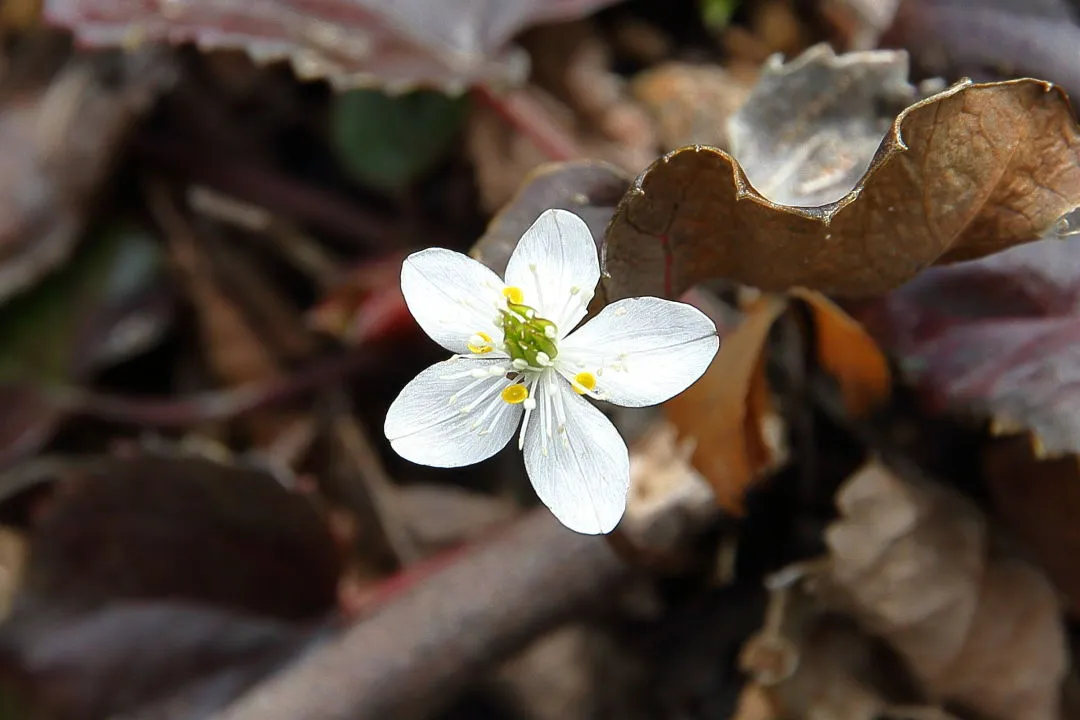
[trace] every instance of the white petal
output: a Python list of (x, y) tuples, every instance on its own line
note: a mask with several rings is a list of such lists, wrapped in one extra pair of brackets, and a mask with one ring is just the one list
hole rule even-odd
[(601, 534), (611, 532), (624, 514), (629, 486), (629, 465), (626, 445), (613, 425), (598, 409), (572, 391), (566, 383), (554, 373), (546, 373), (540, 382), (537, 410), (539, 417), (533, 418), (525, 432), (524, 457), (528, 475), (539, 498), (566, 527), (583, 534)]
[(505, 276), (507, 285), (522, 288), (525, 303), (537, 310), (538, 315), (555, 323), (561, 336), (568, 334), (583, 318), (600, 276), (596, 244), (586, 223), (580, 218), (569, 211), (555, 209), (545, 211), (523, 235), (509, 261)]
[(497, 342), (502, 338), (501, 326), (496, 326), (497, 308), (506, 305), (502, 292), (504, 285), (495, 273), (480, 263), (460, 253), (440, 248), (432, 248), (409, 255), (402, 265), (401, 286), (406, 304), (419, 325), (431, 338), (450, 351), (462, 354), (469, 353), (468, 344), (470, 337), (479, 332), (485, 332)]
[(596, 380), (595, 397), (621, 406), (642, 407), (663, 402), (685, 390), (703, 374), (716, 354), (719, 344), (715, 326), (707, 316), (690, 305), (651, 297), (623, 299), (607, 306), (596, 316), (562, 342), (558, 359), (560, 372), (571, 378), (581, 371), (592, 372)]
[[(498, 393), (510, 383), (502, 374), (491, 376), (491, 369), (507, 361), (464, 358), (453, 358), (427, 368), (403, 388), (388, 410), (384, 425), (384, 433), (397, 453), (411, 462), (438, 467), (458, 467), (475, 463), (490, 457), (505, 446), (514, 433), (522, 414), (522, 406), (506, 404)], [(486, 377), (475, 378), (485, 371), (489, 373)]]

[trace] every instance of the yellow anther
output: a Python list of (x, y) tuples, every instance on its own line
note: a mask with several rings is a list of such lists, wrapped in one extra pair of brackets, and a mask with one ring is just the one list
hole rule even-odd
[(493, 340), (487, 333), (479, 332), (472, 336), (467, 344), (468, 349), (475, 354), (485, 354), (490, 352), (494, 349)]
[(584, 371), (577, 374), (574, 378), (572, 385), (574, 390), (579, 394), (583, 394), (588, 391), (592, 391), (596, 386), (596, 379), (594, 374)]
[(528, 389), (523, 385), (519, 384), (515, 384), (509, 386), (502, 390), (501, 396), (504, 401), (509, 404), (522, 404), (528, 397)]
[(513, 286), (508, 286), (503, 289), (503, 296), (511, 303), (521, 305), (524, 300), (524, 294), (520, 287)]

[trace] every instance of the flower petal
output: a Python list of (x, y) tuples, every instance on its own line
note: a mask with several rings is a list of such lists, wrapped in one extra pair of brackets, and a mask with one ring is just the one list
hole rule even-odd
[(623, 299), (611, 304), (560, 344), (558, 362), (559, 371), (570, 379), (583, 370), (596, 376), (595, 397), (621, 406), (642, 407), (663, 402), (685, 390), (703, 374), (716, 354), (719, 344), (714, 323), (704, 314), (690, 305), (651, 297)]
[(626, 445), (610, 421), (595, 407), (572, 391), (566, 383), (554, 373), (546, 373), (540, 382), (536, 417), (528, 424), (524, 441), (524, 458), (528, 475), (539, 498), (566, 527), (583, 534), (601, 534), (611, 532), (624, 514), (629, 486), (629, 465)]
[(431, 248), (409, 255), (402, 265), (401, 286), (406, 304), (417, 322), (427, 335), (451, 352), (463, 354), (470, 352), (468, 348), (469, 338), (479, 332), (488, 333), (498, 344), (502, 337), (501, 325), (496, 325), (497, 309), (506, 303), (502, 294), (504, 285), (495, 273), (480, 263), (460, 253), (441, 248)]
[(525, 304), (534, 307), (539, 315), (555, 323), (561, 336), (568, 334), (583, 318), (600, 276), (596, 245), (589, 227), (582, 219), (569, 211), (554, 209), (543, 212), (521, 238), (508, 263), (505, 276), (507, 285), (522, 288)]
[[(500, 397), (500, 391), (510, 384), (501, 373), (494, 375), (492, 368), (505, 367), (505, 361), (467, 358), (453, 358), (427, 368), (403, 388), (388, 410), (384, 425), (384, 432), (394, 450), (405, 459), (420, 464), (438, 467), (461, 467), (489, 458), (505, 446), (514, 433), (522, 414), (522, 406), (505, 403)], [(486, 372), (486, 377), (475, 377)]]

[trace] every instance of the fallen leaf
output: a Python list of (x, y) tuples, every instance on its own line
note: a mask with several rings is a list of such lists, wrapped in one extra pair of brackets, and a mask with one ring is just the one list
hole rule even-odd
[(836, 500), (841, 516), (824, 534), (830, 557), (829, 576), (862, 626), (891, 644), (932, 698), (968, 708), (991, 720), (1055, 720), (1060, 717), (1060, 692), (1069, 661), (1057, 594), (1040, 572), (1021, 560), (991, 551), (986, 520), (974, 506), (948, 489), (922, 481), (904, 481), (880, 463), (871, 462), (852, 475), (839, 490)]
[(363, 185), (393, 192), (402, 191), (443, 158), (461, 129), (469, 106), (462, 98), (454, 98), (432, 91), (416, 91), (405, 95), (389, 96), (380, 90), (356, 89), (335, 97), (330, 116), (331, 136), (344, 167)]
[(693, 465), (710, 482), (718, 504), (731, 514), (742, 515), (744, 494), (757, 481), (786, 464), (789, 458), (787, 429), (766, 374), (766, 363), (773, 349), (769, 344), (772, 327), (787, 313), (804, 310), (812, 326), (808, 330), (815, 364), (836, 382), (843, 408), (854, 418), (865, 417), (890, 397), (892, 380), (886, 358), (861, 326), (823, 296), (804, 289), (795, 289), (788, 297), (766, 293), (746, 309), (745, 317), (732, 333), (723, 336), (719, 352), (700, 380), (663, 405), (666, 416), (678, 430), (680, 437), (693, 443)]
[(39, 21), (41, 9), (41, 0), (16, 0), (0, 4), (0, 30), (9, 30), (22, 31), (33, 27)]
[(10, 97), (0, 113), (0, 152), (4, 170), (0, 175), (0, 302), (26, 289), (68, 258), (85, 223), (92, 202), (114, 164), (130, 127), (174, 80), (176, 73), (169, 56), (151, 49), (136, 53), (73, 57), (48, 85)]
[(241, 614), (206, 605), (162, 601), (114, 603), (79, 614), (59, 614), (25, 610), (0, 627), (0, 669), (32, 707), (44, 711), (47, 720), (95, 720), (124, 717), (129, 720), (206, 720), (262, 678), (304, 652), (318, 637), (318, 628), (270, 618)]
[(731, 334), (724, 337), (719, 351), (702, 378), (685, 391), (663, 404), (664, 412), (683, 438), (689, 438), (693, 444), (692, 464), (711, 484), (718, 505), (734, 515), (742, 515), (743, 497), (748, 488), (761, 477), (785, 463), (787, 458), (785, 430), (782, 419), (778, 414), (765, 375), (766, 344), (770, 329), (788, 306), (781, 296), (766, 295), (746, 310), (746, 317)]
[(334, 608), (339, 561), (335, 543), (308, 499), (290, 492), (265, 470), (236, 463), (225, 463), (189, 453), (172, 454), (144, 451), (129, 458), (88, 458), (82, 467), (69, 470), (44, 515), (30, 533), (30, 553), (20, 594), (45, 610), (54, 602), (67, 608), (94, 607), (121, 600), (165, 599), (209, 603), (225, 608), (289, 620), (304, 620), (323, 616)]
[(847, 50), (864, 51), (876, 48), (882, 35), (892, 25), (902, 0), (825, 0), (819, 7), (819, 12), (833, 27), (840, 38), (840, 45)]
[(813, 569), (791, 566), (780, 571), (766, 581), (770, 593), (762, 628), (745, 642), (738, 657), (740, 669), (750, 677), (746, 691), (756, 691), (758, 702), (773, 710), (767, 717), (810, 718), (817, 720), (874, 720), (885, 717), (954, 720), (950, 715), (932, 713), (932, 708), (918, 707), (919, 713), (897, 712), (918, 706), (923, 699), (905, 676), (904, 669), (896, 666), (895, 656), (848, 618), (834, 612), (813, 593)]
[(963, 0), (901, 0), (892, 24), (880, 40), (885, 46), (906, 48), (928, 73), (952, 77), (973, 76), (991, 79), (1026, 76), (1043, 78), (1060, 85), (1075, 98), (1080, 91), (1080, 72), (1070, 51), (1080, 40), (1076, 6), (1065, 0), (981, 0), (976, 4)]
[(196, 0), (178, 3), (167, 0), (45, 0), (44, 16), (49, 23), (71, 30), (82, 44), (92, 46), (127, 46), (134, 40), (146, 41), (193, 42), (203, 48), (243, 49), (257, 62), (288, 61), (301, 79), (327, 79), (339, 90), (377, 84), (395, 92), (426, 84), (458, 93), (473, 83), (520, 84), (528, 75), (528, 60), (520, 50), (507, 45), (514, 35), (529, 25), (584, 15), (616, 0), (445, 0), (434, 6), (426, 0), (262, 0), (256, 4), (233, 0)]
[(669, 151), (686, 145), (701, 144), (724, 148), (729, 148), (728, 129), (728, 118), (743, 105), (750, 93), (750, 87), (746, 79), (721, 67), (712, 65), (698, 65), (680, 62), (668, 62), (646, 70), (634, 77), (631, 84), (631, 93), (649, 112), (657, 128), (658, 140), (663, 151)]
[(1067, 598), (1071, 615), (1080, 618), (1080, 539), (1076, 519), (1080, 513), (1080, 460), (1075, 455), (1054, 459), (1038, 458), (1029, 437), (1018, 436), (992, 441), (986, 449), (983, 462), (984, 476), (994, 512)]
[(838, 296), (874, 296), (903, 283), (931, 264), (977, 258), (1036, 238), (1080, 204), (1080, 136), (1068, 101), (1058, 88), (1035, 79), (979, 85), (963, 82), (909, 107), (896, 118), (865, 173), (843, 199), (820, 207), (785, 206), (768, 199), (752, 186), (745, 171), (728, 153), (708, 147), (688, 147), (666, 155), (641, 174), (622, 200), (608, 229), (604, 257), (606, 300), (639, 295), (674, 297), (696, 283), (717, 277), (773, 291), (802, 286)]
[(866, 417), (874, 410), (882, 406), (891, 394), (892, 375), (887, 358), (864, 328), (840, 308), (820, 294), (797, 287), (788, 294), (796, 302), (805, 306), (811, 316), (814, 339), (813, 346), (816, 363), (837, 382), (843, 407), (849, 415), (856, 418)]
[(630, 489), (626, 513), (620, 522), (613, 540), (632, 552), (636, 562), (647, 562), (669, 572), (694, 561), (694, 556), (685, 551), (693, 545), (692, 539), (717, 518), (717, 502), (709, 484), (691, 464), (695, 439), (680, 438), (677, 429), (671, 423), (661, 420), (649, 426), (632, 445), (630, 451)]
[(525, 230), (547, 209), (564, 209), (575, 213), (589, 225), (595, 239), (601, 238), (617, 203), (629, 186), (630, 178), (613, 165), (596, 161), (574, 161), (563, 163), (550, 163), (536, 168), (523, 183), (512, 200), (492, 218), (484, 234), (472, 247), (470, 255), (501, 275), (505, 270), (509, 258)]
[(763, 65), (757, 82), (744, 103), (726, 120), (731, 155), (735, 157), (756, 191), (778, 205), (814, 207), (836, 202), (848, 195), (869, 168), (874, 155), (894, 120), (915, 99), (916, 91), (908, 82), (908, 57), (903, 51), (877, 51), (836, 55), (828, 45), (816, 45), (786, 64), (775, 54)]
[(11, 613), (0, 627), (0, 673), (56, 720), (94, 720), (132, 712), (153, 701), (167, 703), (143, 718), (161, 720), (208, 718), (256, 681), (302, 652), (325, 631), (336, 606), (339, 557), (332, 537), (308, 499), (289, 491), (268, 470), (232, 459), (220, 460), (171, 446), (130, 448), (123, 457), (90, 457), (56, 466), (54, 492), (30, 524), (29, 552)]
[(917, 389), (928, 411), (962, 413), (991, 421), (992, 430), (999, 434), (1031, 432), (1040, 457), (1055, 457), (1080, 453), (1080, 395), (1074, 390), (1080, 369), (1080, 356), (1075, 338), (1080, 337), (1080, 257), (1071, 243), (1052, 239), (1016, 248), (978, 261), (931, 269), (879, 300), (851, 308), (886, 351), (896, 357), (907, 381)]

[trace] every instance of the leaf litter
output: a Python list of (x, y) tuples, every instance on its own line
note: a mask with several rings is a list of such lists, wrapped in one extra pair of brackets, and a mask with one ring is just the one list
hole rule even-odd
[[(135, 2), (44, 0), (0, 12), (0, 208), (0, 406), (0, 718), (275, 720), (279, 718), (739, 720), (789, 719), (1052, 720), (1076, 715), (1073, 625), (1080, 602), (1075, 391), (1077, 126), (1065, 92), (1077, 88), (1058, 39), (1076, 34), (1075, 13), (1057, 0), (991, 0), (971, 10), (952, 0), (619, 3), (593, 0), (431, 3), (324, 0)], [(701, 381), (657, 409), (604, 408), (630, 446), (631, 489), (626, 516), (609, 537), (579, 537), (551, 520), (511, 456), (453, 472), (405, 464), (371, 431), (408, 379), (439, 357), (404, 307), (397, 276), (405, 253), (434, 245), (465, 252), (501, 273), (522, 232), (547, 208), (569, 209), (586, 220), (603, 258), (603, 288), (589, 312), (616, 298), (649, 294), (693, 303), (718, 325), (722, 348)]]

